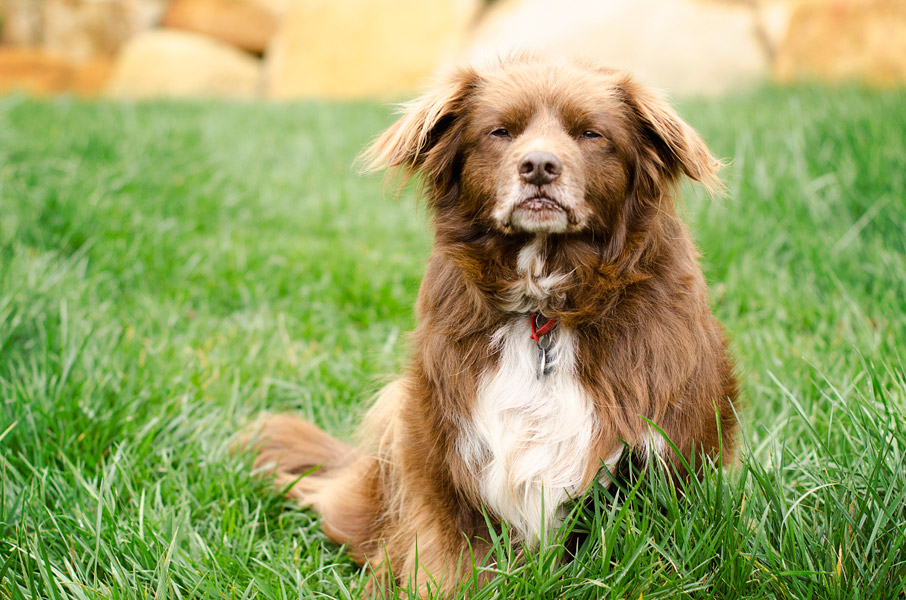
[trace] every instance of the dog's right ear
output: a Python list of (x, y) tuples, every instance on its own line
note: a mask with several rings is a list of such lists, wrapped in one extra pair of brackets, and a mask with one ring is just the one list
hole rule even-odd
[(382, 134), (360, 156), (365, 172), (373, 172), (385, 169), (401, 169), (404, 175), (404, 182), (417, 173), (423, 174), (429, 184), (443, 188), (449, 183), (452, 167), (459, 147), (462, 124), (461, 116), (478, 80), (477, 73), (470, 69), (459, 69), (439, 78), (429, 91), (420, 97), (402, 106), (402, 116)]
[(698, 133), (682, 119), (663, 97), (626, 76), (621, 84), (626, 104), (630, 107), (642, 136), (642, 146), (645, 151), (641, 157), (641, 169), (656, 189), (662, 183), (675, 184), (681, 175), (685, 175), (703, 185), (709, 192), (718, 193), (724, 191), (717, 172), (724, 164), (715, 159)]

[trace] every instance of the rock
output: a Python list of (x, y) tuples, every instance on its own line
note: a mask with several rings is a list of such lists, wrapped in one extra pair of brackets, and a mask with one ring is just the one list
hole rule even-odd
[(0, 0), (0, 41), (4, 44), (15, 46), (35, 46), (39, 44), (43, 37), (40, 5), (33, 0)]
[(292, 5), (265, 55), (266, 94), (271, 99), (284, 99), (309, 96), (352, 98), (371, 96), (386, 98), (410, 93), (421, 85), (441, 63), (455, 58), (480, 6), (480, 0), (385, 0), (381, 2), (370, 0), (309, 0)]
[(816, 79), (832, 82), (858, 80), (877, 85), (892, 85), (906, 82), (906, 2), (902, 0), (814, 0), (796, 5), (790, 18), (788, 31), (778, 51), (775, 66), (775, 74), (779, 80)]
[(132, 36), (153, 26), (159, 20), (165, 0), (42, 0), (41, 5), (43, 28), (43, 46), (52, 53), (77, 61), (85, 61), (100, 57), (110, 57)]
[(545, 0), (501, 0), (492, 6), (473, 37), (465, 56), (469, 60), (482, 62), (520, 50), (592, 60), (596, 63), (631, 70), (643, 81), (679, 94), (704, 95), (723, 93), (769, 78), (768, 52), (759, 29), (754, 8), (749, 2), (725, 2), (694, 0), (560, 0), (555, 8)]
[(273, 1), (267, 2), (263, 0), (173, 0), (166, 13), (163, 23), (165, 27), (201, 33), (246, 50), (259, 53), (263, 52), (276, 31), (282, 7)]
[(260, 61), (253, 57), (225, 43), (192, 33), (161, 29), (142, 33), (129, 41), (116, 58), (112, 77), (106, 91), (112, 97), (131, 99), (157, 97), (217, 97), (237, 99), (252, 99), (258, 95), (260, 76)]
[(40, 50), (12, 48), (5, 48), (0, 51), (0, 92), (5, 93), (17, 91), (41, 95), (63, 91), (67, 89), (71, 74), (71, 65), (65, 61), (57, 57), (50, 56)]
[(62, 93), (72, 93), (89, 96), (98, 94), (103, 88), (111, 72), (111, 63), (109, 59), (100, 58), (85, 62), (74, 62), (38, 49), (10, 48), (0, 48), (0, 94), (18, 91), (36, 95), (46, 95)]

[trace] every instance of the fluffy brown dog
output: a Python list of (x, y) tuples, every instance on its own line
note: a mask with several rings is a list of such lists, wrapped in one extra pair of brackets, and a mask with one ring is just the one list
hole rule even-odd
[(717, 164), (700, 138), (664, 101), (619, 71), (524, 59), (481, 70), (459, 70), (413, 103), (367, 152), (373, 168), (398, 167), (422, 177), (435, 228), (434, 249), (418, 296), (418, 321), (409, 370), (379, 393), (355, 448), (335, 440), (310, 423), (290, 417), (272, 417), (264, 421), (256, 466), (276, 465), (278, 487), (315, 468), (291, 487), (289, 494), (319, 512), (327, 536), (348, 546), (356, 559), (426, 592), (429, 586), (451, 592), (471, 571), (470, 555), (480, 559), (488, 549), (487, 513), (492, 524), (507, 521), (513, 535), (531, 547), (559, 522), (564, 506), (629, 451), (648, 461), (655, 453), (682, 475), (682, 463), (657, 429), (661, 429), (686, 458), (699, 453), (730, 459), (735, 425), (731, 403), (738, 393), (720, 326), (711, 314), (695, 247), (673, 208), (673, 192), (683, 174), (712, 188)]

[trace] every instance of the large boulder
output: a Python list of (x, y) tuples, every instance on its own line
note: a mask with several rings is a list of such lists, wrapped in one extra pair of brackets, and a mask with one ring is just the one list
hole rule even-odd
[(768, 78), (770, 73), (769, 53), (759, 27), (755, 6), (747, 2), (725, 2), (698, 0), (561, 0), (555, 5), (545, 0), (501, 0), (493, 4), (473, 37), (465, 56), (469, 60), (483, 62), (515, 52), (529, 50), (536, 53), (587, 59), (599, 64), (628, 69), (648, 83), (680, 94), (701, 95), (724, 93)]
[(284, 9), (283, 4), (275, 0), (172, 0), (162, 21), (165, 27), (201, 33), (252, 52), (262, 53), (277, 30), (279, 17)]
[(779, 80), (816, 79), (833, 82), (860, 80), (873, 84), (886, 85), (906, 83), (906, 0), (810, 0), (793, 5), (786, 34), (777, 52), (775, 72)]
[(480, 8), (479, 0), (315, 0), (308, 0), (294, 5), (283, 19), (281, 26), (266, 53), (266, 94), (271, 99), (284, 99), (309, 96), (344, 98), (376, 96), (385, 98), (407, 94), (420, 86), (440, 64), (455, 57)]
[(130, 40), (118, 55), (107, 91), (110, 96), (129, 99), (159, 97), (218, 97), (236, 99), (251, 99), (258, 95), (260, 80), (260, 61), (234, 47), (198, 34), (161, 29), (143, 33)]

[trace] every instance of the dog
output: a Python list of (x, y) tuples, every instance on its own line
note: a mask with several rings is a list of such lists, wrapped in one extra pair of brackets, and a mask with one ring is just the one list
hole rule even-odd
[(673, 206), (677, 184), (684, 176), (718, 190), (717, 162), (700, 137), (663, 99), (619, 70), (517, 57), (485, 68), (460, 68), (441, 78), (427, 93), (405, 106), (401, 117), (364, 152), (370, 170), (397, 169), (405, 179), (418, 175), (432, 218), (435, 242), (417, 300), (418, 324), (411, 338), (411, 361), (404, 373), (378, 393), (355, 446), (336, 440), (311, 423), (288, 416), (270, 416), (261, 423), (255, 467), (275, 471), (275, 485), (320, 514), (323, 531), (381, 577), (414, 585), (421, 596), (437, 590), (448, 596), (472, 578), (472, 557), (480, 563), (490, 547), (489, 528), (506, 522), (512, 538), (534, 547), (559, 525), (567, 507), (598, 479), (605, 482), (626, 455), (663, 465), (682, 480), (695, 455), (729, 463), (733, 452), (737, 383), (722, 328), (711, 313), (695, 245)]

